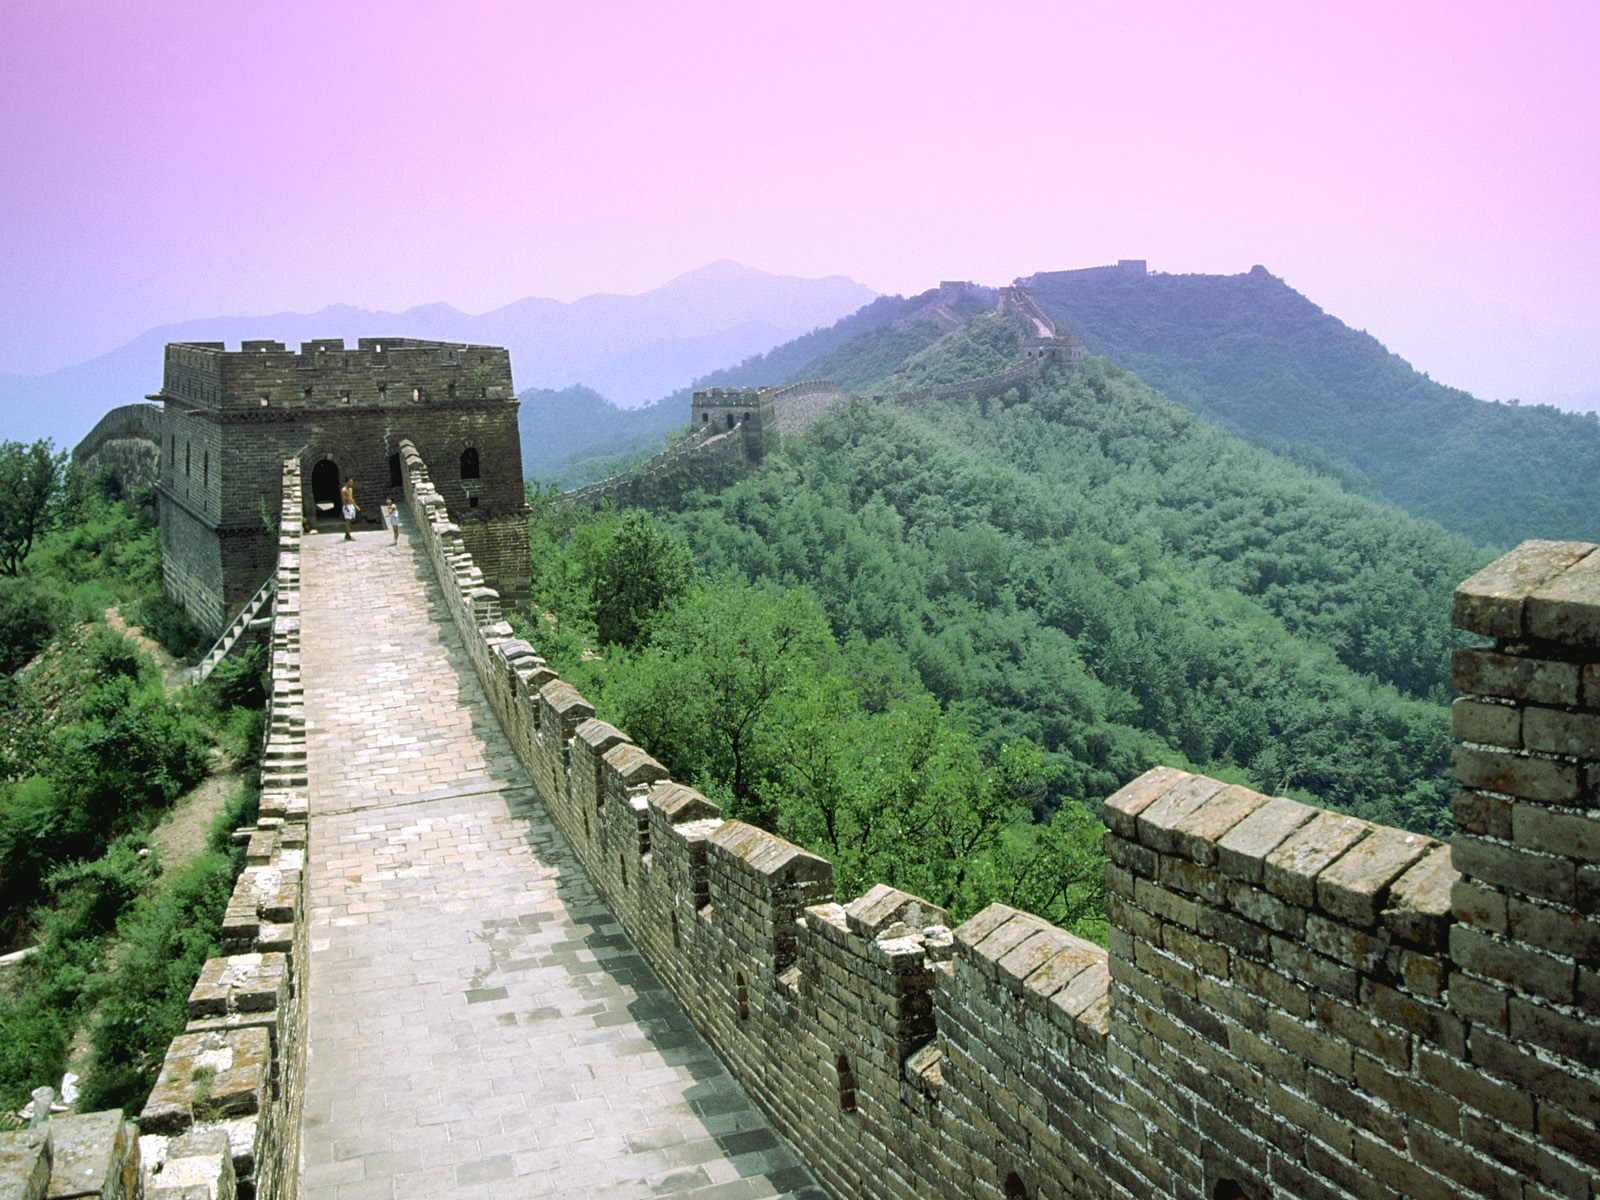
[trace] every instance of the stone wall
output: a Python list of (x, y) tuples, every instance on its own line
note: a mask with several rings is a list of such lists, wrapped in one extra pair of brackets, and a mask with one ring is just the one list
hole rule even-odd
[(125, 495), (154, 487), (159, 477), (159, 459), (163, 412), (159, 406), (147, 402), (112, 408), (72, 450), (72, 460), (92, 475), (105, 474), (114, 479)]
[(1600, 555), (1592, 545), (1527, 545), (1461, 587), (1456, 622), (1497, 642), (1458, 656), (1458, 838), (1454, 846), (1163, 767), (1138, 779), (1106, 803), (1109, 944), (1106, 950), (996, 903), (952, 931), (937, 908), (885, 886), (840, 904), (828, 861), (720, 813), (607, 723), (505, 626), (435, 497), (420, 457), (408, 453), (408, 495), (474, 667), (535, 787), (619, 921), (738, 1079), (836, 1196), (865, 1197), (1373, 1198), (1474, 1196), (1590, 1200), (1600, 1194), (1600, 920)]
[(208, 1186), (207, 1196), (292, 1200), (298, 1193), (298, 1150), (306, 1020), (300, 974), (306, 959), (303, 874), (307, 815), (305, 720), (300, 678), (300, 524), (302, 489), (298, 461), (283, 461), (271, 641), (271, 692), (261, 770), (261, 799), (256, 825), (235, 835), (247, 839), (245, 864), (226, 910), (221, 935), (223, 955), (207, 961), (189, 998), (187, 1028), (169, 1047), (157, 1082), (139, 1118), (146, 1198), (187, 1196), (186, 1187)]
[(291, 521), (338, 528), (337, 491), (344, 478), (353, 478), (362, 524), (376, 527), (383, 498), (400, 489), (398, 447), (402, 435), (421, 447), (434, 465), (437, 484), (457, 523), (467, 530), (479, 562), (512, 601), (525, 595), (529, 571), (520, 444), (508, 353), (503, 348), (364, 337), (353, 350), (338, 340), (305, 343), (298, 354), (275, 342), (246, 342), (233, 353), (216, 344), (176, 344), (166, 347), (159, 487), (164, 579), (168, 592), (205, 626), (219, 630), (263, 581), (275, 558), (279, 471), (285, 458), (296, 458), (304, 474), (302, 505)]

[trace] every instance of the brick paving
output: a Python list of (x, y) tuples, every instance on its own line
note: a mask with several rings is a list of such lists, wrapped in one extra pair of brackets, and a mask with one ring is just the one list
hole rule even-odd
[(690, 1198), (825, 1197), (723, 1068), (598, 899), (530, 789), (477, 685), (424, 557), (408, 535), (394, 548), (386, 532), (308, 537), (303, 547), (303, 656), (310, 784), (308, 1056), (301, 1153), (305, 1200), (403, 1200), (410, 1197)]

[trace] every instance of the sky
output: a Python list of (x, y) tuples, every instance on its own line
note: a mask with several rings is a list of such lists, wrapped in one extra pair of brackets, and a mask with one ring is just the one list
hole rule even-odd
[(593, 292), (639, 293), (718, 258), (805, 278), (843, 273), (881, 291), (913, 293), (950, 278), (997, 285), (1031, 272), (1145, 257), (1154, 271), (1236, 274), (1260, 263), (1350, 326), (1366, 330), (1436, 379), (1494, 400), (1600, 393), (1600, 3), (1587, 0), (1404, 2), (950, 2), (483, 0), (216, 4), (216, 0), (0, 0), (0, 372), (40, 373), (97, 355), (156, 325), (197, 317), (315, 310), (333, 302), (392, 311), (439, 300), (478, 313), (529, 295), (571, 300)]

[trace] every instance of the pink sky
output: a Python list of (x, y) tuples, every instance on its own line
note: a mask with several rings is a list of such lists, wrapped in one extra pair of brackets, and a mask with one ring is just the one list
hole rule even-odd
[(1234, 273), (1258, 263), (1441, 380), (1492, 398), (1600, 391), (1600, 5), (1593, 3), (913, 3), (419, 3), (220, 4), (214, 0), (7, 0), (0, 12), (0, 371), (41, 371), (94, 355), (156, 324), (199, 316), (315, 309), (334, 301), (393, 310), (438, 299), (478, 312), (523, 296), (643, 291), (716, 258), (803, 276), (846, 274), (883, 291), (916, 292), (948, 277), (999, 283), (1028, 272), (1144, 256), (1155, 270)]

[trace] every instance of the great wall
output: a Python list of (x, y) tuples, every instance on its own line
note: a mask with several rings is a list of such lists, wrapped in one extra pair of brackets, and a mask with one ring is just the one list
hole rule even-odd
[[(836, 384), (823, 379), (772, 387), (703, 389), (693, 393), (689, 428), (681, 441), (627, 470), (557, 497), (560, 505), (588, 505), (606, 501), (619, 505), (664, 506), (695, 489), (714, 490), (732, 483), (762, 456), (765, 435), (799, 436), (847, 396)], [(1057, 335), (1054, 324), (1038, 307), (1028, 286), (1017, 285), (994, 290), (968, 283), (945, 281), (927, 303), (897, 320), (894, 325), (925, 320), (946, 333), (966, 323), (954, 308), (964, 298), (996, 296), (993, 308), (1019, 322), (1024, 334), (1020, 358), (1003, 369), (975, 377), (873, 397), (875, 401), (911, 405), (961, 396), (983, 399), (1000, 395), (1051, 366), (1081, 364), (1086, 353), (1080, 338)]]
[[(837, 898), (828, 861), (721, 813), (612, 726), (512, 633), (427, 458), (403, 435), (396, 441), (409, 526), (400, 549), (375, 532), (353, 550), (393, 564), (381, 587), (416, 586), (418, 620), (433, 624), (473, 735), (503, 739), (480, 766), (449, 745), (451, 816), (433, 816), (427, 791), (354, 805), (352, 779), (392, 792), (421, 770), (402, 738), (368, 755), (340, 736), (340, 720), (307, 716), (307, 675), (331, 670), (340, 609), (304, 602), (318, 576), (338, 570), (339, 539), (302, 536), (301, 458), (280, 459), (270, 718), (261, 810), (224, 930), (226, 956), (207, 963), (137, 1130), (116, 1113), (73, 1116), (2, 1140), (0, 1196), (200, 1197), (593, 1195), (604, 1185), (628, 1195), (919, 1197), (1312, 1198), (1476, 1197), (1597, 1200), (1600, 1184), (1600, 546), (1530, 541), (1459, 586), (1451, 620), (1486, 643), (1455, 653), (1455, 837), (1447, 844), (1164, 767), (1136, 779), (1105, 804), (1108, 941), (1104, 949), (998, 903), (951, 930), (941, 910), (889, 887)], [(417, 1096), (377, 1093), (337, 1114), (384, 1130), (421, 1120), (374, 1151), (353, 1134), (329, 1135), (326, 1087), (377, 1044), (464, 1083)], [(451, 963), (424, 1006), (390, 991), (389, 1007), (328, 1024), (356, 959)], [(482, 943), (429, 946), (392, 897), (431, 879), (430, 903), (476, 919)], [(426, 1041), (434, 1004), (499, 1031), (501, 1053), (526, 1046), (533, 1062), (497, 1075), (474, 1040)], [(653, 996), (660, 985), (783, 1141), (778, 1143), (721, 1086)], [(495, 844), (555, 889), (530, 907), (513, 875), (452, 874), (462, 861), (488, 863)], [(604, 932), (529, 958), (526, 933), (566, 914)], [(517, 988), (534, 966), (582, 979), (568, 1008)], [(378, 630), (374, 669), (399, 682), (429, 668)], [(493, 795), (497, 842), (450, 838)], [(557, 1070), (570, 1058), (604, 1094), (566, 1099)], [(663, 1063), (648, 1075), (606, 1072), (608, 1047)], [(613, 1135), (623, 1117), (648, 1119), (653, 1104), (663, 1116), (655, 1136)], [(585, 1003), (623, 978), (627, 1013)], [(425, 724), (450, 721), (430, 684)], [(639, 1010), (623, 1041), (607, 1030)]]

